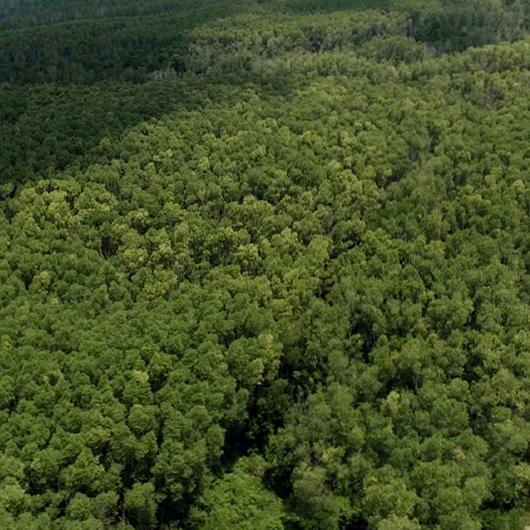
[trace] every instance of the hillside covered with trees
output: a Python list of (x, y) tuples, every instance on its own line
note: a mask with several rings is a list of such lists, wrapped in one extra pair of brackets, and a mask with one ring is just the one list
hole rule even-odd
[(8, 0), (0, 8), (0, 529), (10, 530), (523, 530), (530, 522), (530, 38), (530, 3), (526, 0), (439, 1), (435, 0), (188, 0), (126, 1)]

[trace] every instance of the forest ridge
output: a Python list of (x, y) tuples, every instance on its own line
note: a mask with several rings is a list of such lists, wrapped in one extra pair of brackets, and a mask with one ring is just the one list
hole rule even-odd
[(0, 530), (522, 530), (530, 524), (530, 4), (529, 0), (306, 0), (221, 1), (5, 0), (0, 6)]

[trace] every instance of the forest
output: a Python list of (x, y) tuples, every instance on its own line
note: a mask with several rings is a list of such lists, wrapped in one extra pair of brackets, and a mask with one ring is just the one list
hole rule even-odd
[(0, 529), (5, 530), (525, 530), (530, 524), (530, 0), (4, 0), (0, 6)]

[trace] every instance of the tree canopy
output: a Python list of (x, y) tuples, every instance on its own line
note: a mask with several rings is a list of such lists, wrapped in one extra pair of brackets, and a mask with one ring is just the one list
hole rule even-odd
[(526, 38), (529, 8), (526, 2), (369, 2), (365, 0), (229, 2), (32, 2), (12, 1), (0, 10), (0, 370), (0, 528), (10, 530), (523, 530), (530, 517), (530, 40)]

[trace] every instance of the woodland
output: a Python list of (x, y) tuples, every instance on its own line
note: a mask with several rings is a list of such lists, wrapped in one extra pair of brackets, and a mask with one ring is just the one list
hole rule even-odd
[(530, 0), (4, 0), (0, 5), (0, 529), (5, 530), (522, 530), (530, 524), (530, 37)]

